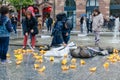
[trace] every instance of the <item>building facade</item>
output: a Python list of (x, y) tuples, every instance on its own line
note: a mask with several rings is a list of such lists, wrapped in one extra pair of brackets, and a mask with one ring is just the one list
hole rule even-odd
[(119, 12), (118, 11), (120, 8), (120, 0), (36, 0), (38, 5), (39, 5), (39, 9), (41, 14), (44, 15), (45, 11), (44, 13), (44, 9), (47, 7), (51, 7), (52, 10), (48, 13), (54, 18), (55, 18), (55, 15), (59, 13), (64, 12), (67, 14), (67, 17), (71, 17), (73, 22), (74, 27), (78, 28), (79, 27), (75, 27), (79, 25), (80, 16), (84, 14), (86, 14), (88, 18), (91, 15), (94, 8), (99, 8), (102, 13), (104, 16), (104, 18), (107, 18), (112, 14), (118, 13), (118, 15), (120, 15)]

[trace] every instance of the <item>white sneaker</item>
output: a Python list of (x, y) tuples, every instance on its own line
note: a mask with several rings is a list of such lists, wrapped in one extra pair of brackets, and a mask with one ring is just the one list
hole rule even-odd
[(2, 63), (0, 64), (4, 64), (3, 65), (7, 63), (9, 63), (9, 64), (13, 62), (10, 60), (4, 60), (0, 62)]

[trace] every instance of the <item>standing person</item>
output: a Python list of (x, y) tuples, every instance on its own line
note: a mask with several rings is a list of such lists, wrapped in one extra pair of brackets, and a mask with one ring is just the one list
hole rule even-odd
[(99, 9), (94, 9), (93, 14), (93, 23), (92, 24), (95, 37), (95, 45), (98, 46), (99, 45), (100, 37), (100, 30), (104, 22), (103, 16), (100, 12)]
[(11, 21), (15, 34), (17, 34), (17, 17), (14, 15), (12, 15)]
[(88, 29), (87, 33), (91, 32), (92, 34), (92, 16), (91, 14), (88, 20), (87, 18), (87, 27)]
[(38, 17), (38, 28), (40, 31), (41, 33), (42, 31), (42, 18), (40, 17)]
[(25, 20), (22, 21), (24, 21), (23, 24), (24, 40), (23, 45), (23, 49), (25, 49), (27, 44), (28, 36), (31, 35), (31, 41), (33, 50), (35, 48), (35, 44), (36, 40), (35, 41), (36, 37), (35, 39), (36, 34), (38, 34), (38, 27), (37, 29), (38, 24), (36, 18), (33, 16), (31, 11), (29, 10), (26, 11), (26, 16)]
[(83, 17), (83, 26), (82, 24), (83, 30), (83, 34), (87, 35), (87, 28), (86, 17)]
[(47, 32), (48, 30), (48, 18), (46, 16), (45, 23), (44, 25), (47, 27)]
[(48, 17), (48, 31), (50, 31), (51, 32), (53, 20), (51, 17)]
[(0, 17), (0, 55), (1, 63), (4, 64), (7, 62), (9, 63), (12, 61), (7, 60), (7, 57), (6, 57), (8, 49), (9, 43), (10, 32), (14, 31), (13, 30), (11, 22), (8, 16), (9, 16), (9, 8), (6, 6), (2, 6), (0, 9), (0, 14), (1, 12)]
[(84, 17), (82, 16), (80, 20), (80, 30), (82, 34), (83, 32), (83, 25)]
[(115, 38), (119, 38), (119, 33), (120, 25), (119, 16), (117, 14), (115, 17), (115, 25), (114, 30), (114, 34), (118, 34), (113, 37)]
[(57, 21), (56, 21), (54, 26), (53, 29), (52, 34), (53, 38), (52, 41), (51, 46), (55, 46), (62, 45), (66, 46), (65, 42), (64, 42), (62, 33), (63, 25), (62, 18), (61, 14), (58, 14), (56, 17)]

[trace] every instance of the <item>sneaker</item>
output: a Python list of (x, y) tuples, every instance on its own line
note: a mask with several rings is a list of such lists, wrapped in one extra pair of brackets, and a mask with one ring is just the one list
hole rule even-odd
[(35, 49), (35, 46), (31, 47), (34, 49)]
[(9, 64), (13, 62), (10, 60), (1, 60), (1, 64), (3, 64), (3, 65), (7, 63), (9, 63)]
[(23, 45), (22, 49), (26, 49), (25, 45), (24, 47)]

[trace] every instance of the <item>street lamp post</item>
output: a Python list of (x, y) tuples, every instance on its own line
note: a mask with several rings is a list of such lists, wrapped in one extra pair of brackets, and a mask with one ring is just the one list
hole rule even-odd
[(20, 5), (19, 3), (20, 7), (20, 25), (22, 22), (22, 4), (21, 0), (20, 1)]
[(54, 10), (54, 19), (55, 21), (55, 17), (56, 11), (55, 12), (56, 6), (56, 0), (54, 0), (54, 4), (52, 5), (54, 5), (53, 10), (54, 8), (53, 12)]

